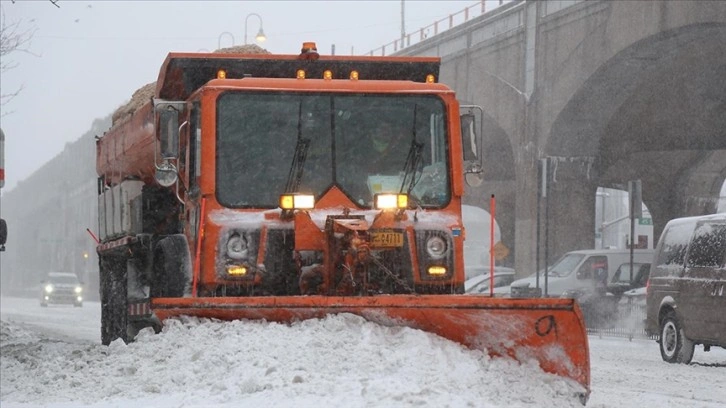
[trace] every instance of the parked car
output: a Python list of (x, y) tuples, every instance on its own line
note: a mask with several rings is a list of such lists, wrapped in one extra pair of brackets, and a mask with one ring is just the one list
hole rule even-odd
[(74, 273), (56, 272), (50, 272), (45, 280), (41, 281), (41, 290), (40, 305), (45, 308), (50, 304), (72, 304), (76, 307), (82, 307), (83, 303), (83, 284)]
[(658, 334), (662, 359), (670, 363), (691, 363), (695, 344), (703, 344), (705, 352), (713, 346), (726, 347), (726, 213), (705, 216), (680, 218), (669, 221), (664, 228), (656, 248), (646, 298), (646, 332), (651, 335)]
[(633, 263), (633, 279), (631, 283), (630, 265), (629, 261), (618, 267), (606, 285), (586, 285), (579, 288), (565, 290), (560, 296), (564, 298), (572, 298), (577, 300), (583, 312), (588, 328), (595, 328), (610, 327), (616, 322), (620, 310), (621, 300), (625, 293), (630, 293), (637, 288), (644, 288), (647, 280), (650, 268), (650, 263)]
[[(561, 297), (566, 291), (593, 290), (599, 285), (605, 286), (612, 278), (618, 268), (625, 263), (629, 262), (631, 250), (595, 249), (568, 252), (550, 267), (547, 276), (547, 295), (551, 297)], [(544, 293), (545, 275), (542, 270), (539, 275), (539, 288), (536, 283), (536, 273), (526, 278), (514, 281), (511, 285), (511, 297), (538, 297)], [(645, 263), (651, 262), (654, 250), (636, 249), (634, 253), (634, 262)]]
[[(491, 277), (489, 272), (489, 268), (479, 268), (476, 275), (470, 278), (465, 281), (465, 290), (467, 294), (481, 294), (488, 295), (490, 292), (489, 288), (490, 288)], [(508, 286), (515, 280), (515, 273), (514, 269), (506, 267), (495, 267), (494, 278), (494, 292), (495, 296), (499, 295), (508, 294), (509, 291)], [(501, 289), (505, 287), (505, 291)]]
[(630, 261), (619, 266), (608, 283), (607, 287), (607, 291), (619, 298), (623, 293), (633, 289), (645, 287), (649, 276), (651, 263), (637, 262), (633, 263), (632, 283), (631, 281), (630, 266)]

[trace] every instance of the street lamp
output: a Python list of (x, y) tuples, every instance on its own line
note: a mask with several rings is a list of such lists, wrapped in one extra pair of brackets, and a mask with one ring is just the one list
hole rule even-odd
[(255, 37), (256, 41), (260, 42), (264, 42), (266, 39), (266, 37), (263, 31), (262, 24), (262, 20), (260, 16), (255, 13), (251, 13), (246, 16), (245, 21), (245, 32), (244, 43), (246, 46), (247, 42), (247, 26), (249, 17), (254, 16), (258, 18), (260, 22), (260, 26), (259, 31)]
[(221, 33), (218, 38), (218, 49), (221, 49), (221, 40), (224, 35), (229, 35), (231, 38), (232, 42), (232, 46), (234, 46), (235, 41), (234, 37), (232, 33), (227, 31), (225, 31)]

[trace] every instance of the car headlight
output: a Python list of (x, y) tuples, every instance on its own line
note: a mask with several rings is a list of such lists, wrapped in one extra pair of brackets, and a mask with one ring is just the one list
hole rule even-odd
[(579, 299), (580, 298), (585, 294), (582, 290), (574, 289), (569, 289), (564, 291), (563, 291), (560, 297), (563, 298)]
[(447, 248), (446, 241), (445, 243), (444, 239), (438, 236), (432, 236), (427, 240), (426, 245), (426, 250), (429, 256), (433, 259), (440, 259), (446, 254)]
[(248, 245), (247, 241), (244, 237), (240, 235), (235, 233), (229, 239), (227, 243), (227, 254), (230, 258), (240, 260), (246, 259), (248, 254)]
[(50, 293), (53, 292), (53, 286), (49, 284), (45, 286), (45, 289), (44, 287), (46, 293)]
[(74, 293), (80, 294), (82, 291), (82, 287), (78, 286), (76, 286), (74, 290), (76, 292)]

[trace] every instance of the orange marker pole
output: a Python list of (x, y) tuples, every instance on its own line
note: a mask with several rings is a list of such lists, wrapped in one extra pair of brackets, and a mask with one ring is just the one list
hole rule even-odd
[(96, 236), (90, 229), (91, 228), (87, 228), (86, 230), (90, 235), (96, 243), (97, 244), (101, 243), (100, 242), (98, 238)]

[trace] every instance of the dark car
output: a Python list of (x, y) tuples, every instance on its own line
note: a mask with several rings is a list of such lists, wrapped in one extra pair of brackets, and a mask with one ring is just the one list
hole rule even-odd
[(632, 281), (630, 271), (630, 262), (619, 265), (606, 285), (601, 284), (597, 286), (584, 286), (580, 288), (566, 290), (560, 297), (576, 299), (581, 307), (588, 328), (601, 328), (610, 327), (616, 322), (622, 298), (624, 293), (633, 289), (641, 288), (645, 286), (649, 275), (650, 263), (634, 262)]
[(83, 284), (74, 273), (56, 272), (50, 272), (46, 279), (42, 281), (41, 290), (40, 305), (46, 307), (50, 304), (72, 304), (76, 307), (82, 307), (83, 303)]
[(706, 352), (713, 346), (726, 347), (726, 212), (714, 215), (673, 219), (666, 224), (655, 251), (646, 298), (646, 331), (651, 335), (658, 335), (662, 360), (672, 363), (691, 363), (695, 344), (702, 344)]
[(625, 292), (646, 286), (649, 277), (651, 264), (649, 263), (640, 263), (634, 262), (633, 265), (632, 281), (631, 282), (630, 263), (626, 263), (619, 266), (608, 283), (607, 286), (607, 291), (619, 298)]

